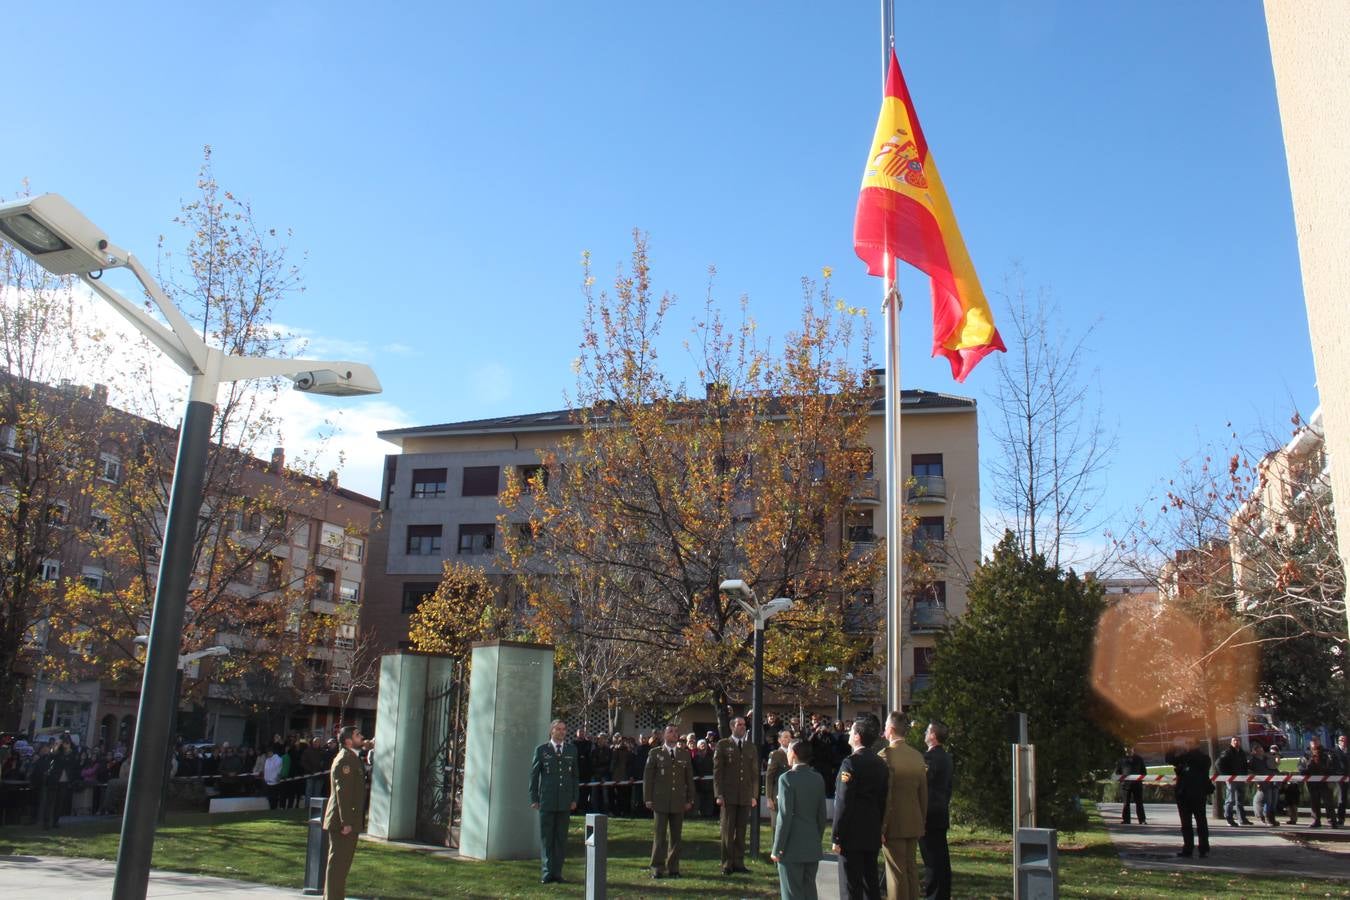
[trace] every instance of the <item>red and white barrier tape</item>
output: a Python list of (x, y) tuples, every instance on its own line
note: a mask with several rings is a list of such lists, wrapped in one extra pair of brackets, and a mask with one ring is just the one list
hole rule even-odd
[[(1317, 775), (1283, 774), (1260, 775), (1214, 775), (1209, 778), (1214, 783), (1270, 784), (1295, 782), (1302, 783), (1350, 783), (1350, 775)], [(1121, 782), (1133, 782), (1170, 784), (1176, 781), (1175, 775), (1111, 775), (1111, 780)]]

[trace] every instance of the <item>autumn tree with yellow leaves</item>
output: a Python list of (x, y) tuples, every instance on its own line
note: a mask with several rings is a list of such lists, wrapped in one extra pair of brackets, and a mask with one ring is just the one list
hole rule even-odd
[(563, 647), (562, 659), (603, 659), (603, 676), (582, 697), (592, 704), (619, 683), (641, 693), (651, 705), (711, 701), (725, 726), (732, 699), (748, 695), (752, 622), (718, 587), (724, 578), (741, 577), (763, 598), (794, 597), (795, 608), (773, 621), (765, 660), (768, 690), (815, 684), (827, 664), (865, 673), (879, 624), (873, 609), (851, 601), (876, 585), (882, 550), (846, 540), (845, 513), (859, 480), (872, 471), (866, 431), (879, 390), (868, 385), (869, 331), (865, 318), (832, 298), (827, 270), (823, 287), (804, 280), (800, 326), (776, 349), (761, 340), (743, 302), (739, 324), (727, 323), (710, 296), (685, 345), (694, 359), (699, 389), (692, 392), (668, 375), (658, 352), (675, 299), (653, 289), (646, 239), (637, 233), (629, 269), (618, 276), (612, 292), (596, 292), (587, 261), (584, 288), (586, 304), (572, 415), (579, 429), (542, 457), (543, 467), (528, 481), (509, 477), (500, 522), (506, 552), (519, 575), (537, 635)]

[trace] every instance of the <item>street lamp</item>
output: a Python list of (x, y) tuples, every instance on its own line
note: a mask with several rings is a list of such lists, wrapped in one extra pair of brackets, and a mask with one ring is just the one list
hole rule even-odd
[[(189, 396), (181, 426), (139, 705), (113, 893), (114, 900), (142, 900), (146, 895), (156, 822), (166, 762), (165, 752), (175, 699), (176, 673), (187, 594), (191, 578), (195, 528), (200, 509), (216, 400), (220, 383), (274, 377), (289, 377), (299, 391), (342, 396), (376, 394), (382, 389), (371, 367), (353, 362), (234, 356), (208, 346), (135, 257), (110, 242), (102, 231), (60, 195), (49, 194), (0, 203), (0, 237), (54, 275), (74, 275), (109, 303), (191, 378)], [(105, 269), (129, 268), (168, 323), (167, 327), (100, 280)]]
[[(843, 690), (846, 685), (854, 679), (854, 673), (848, 672), (843, 674), (835, 684), (836, 696), (836, 721), (843, 721), (844, 716), (843, 709)], [(824, 668), (824, 672), (837, 675), (841, 672), (838, 667), (831, 665)]]
[[(761, 605), (756, 594), (742, 579), (730, 579), (721, 582), (719, 590), (733, 598), (752, 619), (754, 624), (754, 667), (752, 697), (753, 714), (751, 718), (752, 742), (758, 754), (763, 743), (763, 657), (765, 624), (769, 618), (792, 607), (794, 601), (789, 598), (776, 598)], [(751, 855), (758, 857), (760, 846), (760, 818), (758, 797), (756, 797), (751, 836)]]

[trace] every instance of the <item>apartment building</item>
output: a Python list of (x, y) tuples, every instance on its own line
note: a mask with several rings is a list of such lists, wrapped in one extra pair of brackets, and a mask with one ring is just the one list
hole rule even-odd
[[(489, 576), (510, 578), (509, 563), (500, 550), (497, 518), (508, 469), (538, 467), (541, 453), (578, 428), (575, 416), (567, 409), (382, 431), (379, 435), (401, 451), (387, 456), (381, 502), (383, 523), (371, 536), (371, 587), (362, 611), (362, 632), (388, 650), (407, 646), (408, 620), (420, 601), (435, 590), (445, 560), (469, 561), (483, 567)], [(965, 572), (980, 560), (978, 432), (975, 400), (923, 390), (906, 390), (902, 399), (902, 476), (908, 480), (907, 502), (919, 520), (914, 543), (930, 562), (936, 575), (928, 584), (907, 587), (916, 595), (904, 619), (906, 699), (927, 685), (936, 640), (950, 620), (966, 610)], [(861, 549), (885, 537), (884, 420), (882, 399), (877, 397), (867, 432), (874, 473), (857, 482), (840, 536)], [(847, 681), (847, 708), (876, 706), (883, 693), (879, 676), (860, 673)], [(884, 581), (852, 602), (874, 607), (884, 604)]]
[[(71, 643), (55, 638), (52, 611), (80, 588), (89, 603), (144, 584), (151, 591), (157, 576), (171, 465), (148, 479), (144, 459), (173, 461), (178, 431), (107, 405), (107, 389), (64, 385), (54, 388), (5, 380), (6, 400), (22, 389), (27, 409), (44, 408), (53, 414), (45, 431), (24, 414), (0, 425), (0, 486), (14, 515), (13, 495), (40, 492), (48, 513), (43, 515), (42, 608), (35, 609), (20, 658), (22, 708), (8, 710), (3, 727), (34, 733), (70, 731), (87, 744), (130, 744), (139, 702), (139, 671), (124, 668), (122, 677), (89, 677), (89, 668), (73, 660), (66, 677), (36, 663), (44, 656), (71, 653)], [(374, 695), (351, 690), (350, 673), (356, 648), (358, 610), (366, 589), (366, 537), (379, 501), (339, 486), (335, 475), (320, 480), (286, 468), (280, 447), (266, 460), (234, 454), (224, 463), (233, 467), (226, 498), (207, 496), (202, 519), (203, 544), (229, 547), (229, 559), (203, 552), (193, 589), (208, 588), (246, 609), (283, 604), (289, 631), (314, 637), (299, 653), (303, 666), (284, 659), (268, 691), (259, 691), (258, 671), (216, 679), (222, 660), (204, 660), (184, 668), (185, 692), (179, 712), (180, 732), (186, 739), (241, 742), (261, 730), (330, 730), (340, 718), (373, 718)], [(209, 639), (243, 658), (257, 659), (269, 649), (242, 616), (222, 617)], [(118, 542), (120, 519), (99, 503), (122, 489), (153, 498), (141, 531)], [(77, 429), (55, 429), (50, 421), (80, 422)], [(257, 714), (267, 704), (276, 704), (271, 718)], [(310, 618), (324, 626), (301, 631)], [(62, 458), (58, 473), (48, 455)], [(117, 553), (108, 552), (108, 542), (121, 544)], [(93, 460), (89, 466), (74, 462), (81, 457)], [(136, 630), (148, 632), (147, 619)]]

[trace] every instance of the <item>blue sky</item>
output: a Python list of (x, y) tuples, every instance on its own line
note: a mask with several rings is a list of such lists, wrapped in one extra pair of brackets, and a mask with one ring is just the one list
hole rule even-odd
[[(696, 314), (711, 263), (726, 309), (746, 293), (764, 333), (783, 335), (799, 313), (800, 278), (833, 266), (835, 293), (875, 309), (879, 288), (851, 251), (851, 224), (861, 169), (878, 110), (881, 65), (876, 4), (406, 3), (381, 7), (346, 3), (129, 4), (112, 14), (100, 4), (27, 5), (6, 14), (4, 45), (25, 55), (0, 147), (0, 190), (11, 195), (27, 177), (35, 191), (62, 192), (123, 246), (148, 257), (193, 183), (202, 145), (211, 144), (219, 182), (252, 202), (261, 223), (294, 228), (308, 289), (279, 312), (278, 320), (311, 334), (314, 352), (372, 361), (387, 388), (380, 400), (343, 406), (344, 427), (366, 434), (348, 447), (347, 483), (377, 493), (380, 445), (368, 438), (373, 427), (464, 419), (560, 407), (579, 339), (581, 251), (590, 249), (602, 283), (625, 258), (634, 226), (650, 233), (656, 283), (682, 297), (679, 325)], [(1103, 508), (1128, 513), (1185, 456), (1234, 427), (1284, 429), (1290, 408), (1317, 404), (1269, 51), (1259, 1), (1095, 3), (971, 0), (898, 6), (897, 47), (920, 116), (987, 292), (995, 296), (1016, 264), (1030, 287), (1050, 289), (1071, 332), (1091, 326), (1106, 421), (1120, 434)], [(988, 361), (958, 387), (941, 360), (931, 360), (927, 284), (909, 272), (903, 325), (904, 384), (985, 398), (995, 376)], [(672, 340), (671, 367), (687, 368)]]

